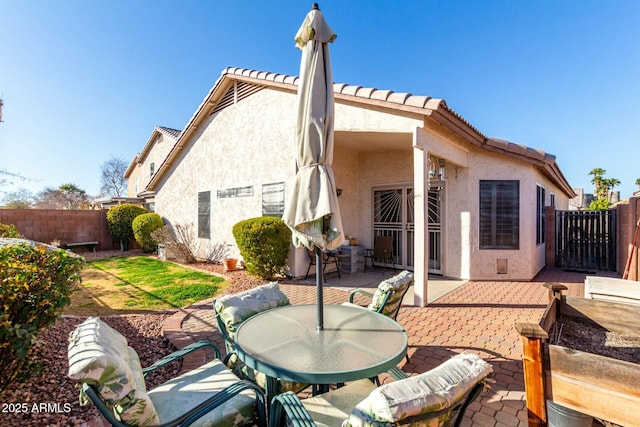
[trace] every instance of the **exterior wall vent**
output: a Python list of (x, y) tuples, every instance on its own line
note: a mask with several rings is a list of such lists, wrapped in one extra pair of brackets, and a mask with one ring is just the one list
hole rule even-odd
[(214, 108), (211, 114), (214, 114), (228, 107), (237, 103), (242, 100), (263, 89), (265, 86), (256, 85), (243, 82), (235, 82)]
[(499, 274), (508, 274), (508, 259), (502, 258), (496, 260), (496, 273)]

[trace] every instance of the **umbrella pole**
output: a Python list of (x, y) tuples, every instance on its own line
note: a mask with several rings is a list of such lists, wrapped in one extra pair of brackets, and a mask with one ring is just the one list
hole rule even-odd
[(317, 301), (317, 331), (320, 331), (324, 329), (323, 310), (323, 262), (322, 251), (320, 247), (316, 247), (316, 279)]

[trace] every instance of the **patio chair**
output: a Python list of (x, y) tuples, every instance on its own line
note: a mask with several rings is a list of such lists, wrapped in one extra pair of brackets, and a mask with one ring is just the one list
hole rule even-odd
[(354, 304), (355, 295), (362, 295), (371, 299), (371, 303), (365, 308), (383, 314), (394, 319), (396, 319), (404, 297), (409, 288), (414, 283), (414, 278), (413, 273), (405, 270), (394, 276), (384, 280), (379, 284), (374, 294), (362, 289), (355, 289), (351, 291), (349, 295), (348, 304)]
[[(329, 272), (337, 272), (339, 278), (341, 278), (339, 259), (337, 252), (330, 252), (322, 251), (323, 261), (323, 273), (326, 273), (327, 266), (334, 265), (336, 269)], [(316, 255), (314, 250), (307, 249), (309, 264), (305, 276), (305, 280), (308, 277), (311, 267), (316, 265)]]
[[(146, 368), (142, 368), (137, 354), (128, 344), (126, 338), (96, 317), (91, 317), (81, 324), (70, 334), (68, 353), (70, 378), (79, 382), (81, 386), (80, 397), (81, 406), (92, 402), (107, 422), (115, 427), (127, 427), (140, 425), (163, 426), (240, 426), (251, 425), (266, 426), (266, 402), (263, 392), (254, 384), (239, 379), (219, 360), (220, 352), (214, 344), (208, 341), (200, 341), (168, 355)], [(178, 376), (149, 391), (145, 388), (145, 378), (148, 374), (181, 358), (190, 353), (210, 347), (217, 358), (200, 367)]]
[[(348, 301), (343, 304), (356, 305), (354, 302), (356, 295), (362, 295), (371, 299), (371, 303), (365, 307), (375, 312), (383, 314), (396, 320), (404, 297), (409, 288), (414, 282), (414, 277), (412, 272), (405, 270), (394, 276), (384, 280), (379, 284), (374, 294), (359, 288), (352, 290), (349, 294)], [(407, 363), (411, 362), (408, 353), (406, 356)]]
[(324, 394), (302, 400), (292, 393), (285, 393), (274, 398), (271, 406), (269, 425), (275, 427), (290, 425), (296, 427), (319, 426), (340, 426), (347, 427), (415, 425), (459, 426), (469, 404), (475, 400), (482, 390), (488, 387), (488, 377), (492, 371), (492, 366), (473, 353), (463, 353), (453, 357), (430, 371), (411, 377), (405, 375), (402, 379), (377, 387), (369, 380), (360, 380)]
[[(213, 307), (217, 327), (224, 340), (227, 354), (224, 360), (225, 365), (236, 375), (243, 379), (248, 380), (256, 384), (264, 390), (266, 386), (267, 379), (265, 374), (247, 366), (240, 360), (235, 351), (235, 333), (242, 322), (263, 311), (290, 304), (289, 300), (285, 294), (280, 290), (277, 281), (232, 295), (222, 297), (213, 301)], [(297, 392), (307, 388), (308, 384), (299, 383), (283, 380), (278, 380), (278, 392), (292, 391)]]
[(370, 249), (370, 248), (365, 249), (365, 255), (364, 272), (366, 272), (367, 266), (367, 259), (371, 260), (371, 267), (373, 270), (375, 262), (383, 262), (383, 271), (387, 270), (386, 269), (387, 262), (390, 262), (393, 269), (395, 269), (393, 250), (393, 236), (376, 236), (374, 240), (374, 248)]

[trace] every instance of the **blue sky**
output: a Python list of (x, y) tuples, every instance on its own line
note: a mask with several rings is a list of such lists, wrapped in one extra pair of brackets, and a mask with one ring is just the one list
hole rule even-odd
[[(556, 156), (559, 166), (572, 186), (593, 190), (588, 172), (597, 166), (621, 181), (621, 197), (630, 197), (640, 173), (640, 2), (634, 0), (606, 2), (589, 0), (537, 1), (349, 1), (329, 0), (318, 2), (338, 37), (331, 47), (334, 81), (441, 98), (484, 134), (543, 150)], [(300, 55), (292, 40), (312, 1), (283, 1), (113, 0), (0, 0), (0, 95), (5, 101), (3, 122), (0, 126), (0, 168), (32, 179), (0, 187), (5, 193), (23, 187), (35, 192), (71, 181), (94, 196), (100, 191), (100, 166), (114, 155), (130, 161), (142, 148), (156, 125), (182, 129), (225, 67), (231, 66), (298, 75)]]

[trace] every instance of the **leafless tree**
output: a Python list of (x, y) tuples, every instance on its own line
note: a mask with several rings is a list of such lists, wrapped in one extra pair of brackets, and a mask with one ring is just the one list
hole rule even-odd
[(11, 184), (13, 184), (13, 180), (15, 179), (23, 181), (34, 181), (21, 175), (20, 174), (11, 172), (5, 169), (0, 169), (0, 186), (1, 186), (6, 183)]
[(67, 210), (82, 209), (91, 209), (91, 203), (85, 190), (81, 189), (74, 184), (67, 183), (62, 185), (57, 189), (47, 187), (36, 196), (36, 202), (35, 207), (43, 209), (63, 209)]
[(32, 193), (26, 189), (22, 188), (12, 192), (7, 193), (3, 199), (4, 204), (6, 208), (13, 209), (28, 209), (33, 207), (34, 203), (34, 197)]
[(114, 156), (101, 165), (101, 196), (120, 197), (126, 195), (127, 189), (127, 180), (124, 176), (128, 166), (124, 158)]

